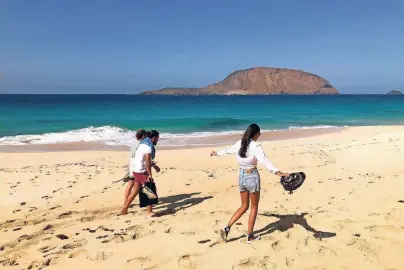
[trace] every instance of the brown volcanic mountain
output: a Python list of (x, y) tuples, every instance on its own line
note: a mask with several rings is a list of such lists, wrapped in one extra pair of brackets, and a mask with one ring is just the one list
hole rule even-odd
[(277, 68), (259, 67), (249, 69), (236, 71), (227, 76), (224, 80), (209, 86), (202, 88), (165, 88), (158, 90), (152, 90), (139, 93), (142, 95), (263, 95), (286, 94), (294, 95), (327, 94), (339, 94), (337, 90), (326, 80), (316, 75), (299, 70)]

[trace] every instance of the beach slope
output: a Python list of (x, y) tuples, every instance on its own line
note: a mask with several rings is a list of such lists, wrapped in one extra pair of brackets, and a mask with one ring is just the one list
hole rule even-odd
[(162, 217), (147, 220), (144, 210), (139, 208), (137, 198), (127, 216), (117, 216), (123, 203), (124, 186), (122, 182), (112, 183), (125, 175), (128, 151), (73, 151), (37, 153), (0, 153), (0, 268), (5, 269), (260, 269), (403, 269), (402, 254), (404, 247), (404, 165), (404, 126), (385, 127), (364, 127), (346, 128), (340, 132), (304, 138), (266, 142), (261, 143), (269, 157), (278, 168), (286, 172), (304, 171), (307, 176), (305, 184), (291, 196), (279, 185), (279, 178), (260, 168), (262, 183), (261, 201), (255, 229), (262, 239), (251, 244), (245, 244), (248, 215), (243, 216), (231, 231), (228, 244), (219, 241), (218, 230), (223, 227), (240, 204), (237, 182), (238, 174), (234, 156), (213, 158), (208, 155), (213, 148), (158, 150), (156, 159), (162, 170), (155, 175), (160, 201), (156, 208)]

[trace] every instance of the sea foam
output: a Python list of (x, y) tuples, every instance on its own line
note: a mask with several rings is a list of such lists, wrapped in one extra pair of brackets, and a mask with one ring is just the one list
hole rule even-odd
[[(129, 146), (133, 141), (136, 131), (124, 129), (113, 126), (91, 127), (86, 128), (56, 133), (33, 134), (1, 137), (0, 138), (0, 145), (32, 145), (55, 144), (63, 143), (86, 142), (95, 142), (104, 143), (108, 145), (121, 146)], [(212, 136), (240, 135), (244, 132), (233, 130), (231, 131), (207, 132), (179, 133), (161, 133), (160, 137), (159, 146), (185, 145), (180, 142), (184, 139), (191, 138), (195, 139)], [(297, 126), (291, 126), (287, 130), (308, 129), (338, 128), (337, 126), (325, 125), (323, 126), (305, 126), (301, 127)], [(262, 132), (278, 131), (274, 129), (272, 130), (263, 130)]]

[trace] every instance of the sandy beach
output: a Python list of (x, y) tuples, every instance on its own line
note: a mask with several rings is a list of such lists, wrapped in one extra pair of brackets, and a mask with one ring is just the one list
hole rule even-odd
[(117, 216), (123, 205), (124, 182), (112, 183), (125, 176), (129, 151), (111, 151), (103, 150), (31, 152), (16, 153), (9, 151), (0, 154), (0, 268), (7, 269), (278, 269), (404, 269), (402, 257), (404, 250), (404, 126), (348, 127), (337, 132), (299, 138), (293, 137), (262, 142), (264, 149), (274, 165), (284, 172), (306, 172), (307, 178), (303, 186), (291, 195), (284, 191), (279, 183), (279, 178), (260, 168), (262, 187), (259, 212), (254, 233), (261, 235), (261, 240), (247, 245), (244, 235), (247, 229), (248, 211), (232, 229), (227, 243), (221, 242), (218, 233), (241, 203), (238, 188), (238, 169), (234, 156), (210, 157), (209, 153), (218, 148), (212, 147), (185, 149), (157, 149), (156, 161), (162, 170), (155, 177), (160, 201), (155, 209), (162, 216), (152, 219), (145, 218), (145, 209), (139, 207), (137, 197), (127, 216)]

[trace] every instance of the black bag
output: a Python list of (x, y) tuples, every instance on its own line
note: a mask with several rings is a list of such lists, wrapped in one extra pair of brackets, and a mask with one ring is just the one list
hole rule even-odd
[(301, 172), (297, 172), (299, 173), (292, 173), (287, 177), (282, 176), (280, 182), (285, 190), (292, 194), (294, 190), (298, 189), (304, 182), (306, 177), (305, 173)]
[(149, 199), (147, 196), (147, 195), (140, 191), (139, 194), (139, 203), (141, 208), (151, 205), (157, 204), (158, 202), (158, 197), (155, 183), (150, 181), (144, 184), (146, 186), (152, 190), (157, 196), (157, 198), (155, 199)]

